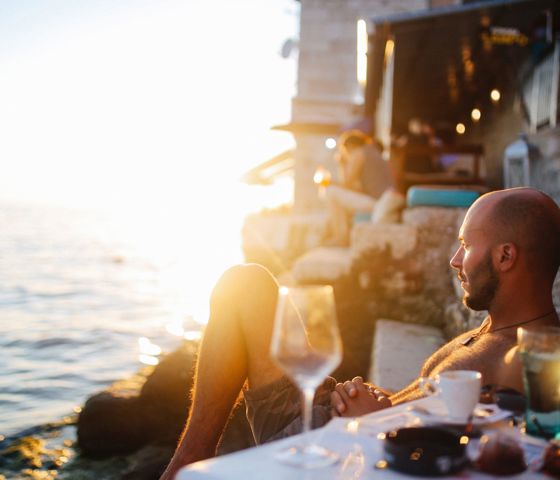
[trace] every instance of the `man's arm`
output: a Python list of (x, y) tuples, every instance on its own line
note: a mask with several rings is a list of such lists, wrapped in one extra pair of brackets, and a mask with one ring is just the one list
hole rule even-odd
[(395, 405), (409, 401), (415, 400), (424, 396), (422, 392), (419, 387), (419, 381), (415, 379), (410, 385), (399, 391), (390, 396), (390, 400), (394, 406)]

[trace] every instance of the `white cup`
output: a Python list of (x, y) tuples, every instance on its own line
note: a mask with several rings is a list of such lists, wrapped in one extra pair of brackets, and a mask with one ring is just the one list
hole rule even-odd
[(477, 371), (467, 370), (457, 370), (453, 371), (446, 371), (436, 375), (434, 379), (425, 377), (420, 378), (419, 385), (420, 389), (427, 395), (436, 394), (443, 402), (447, 410), (449, 419), (456, 421), (466, 421), (473, 412), (476, 405), (479, 399), (481, 387), (481, 373)]

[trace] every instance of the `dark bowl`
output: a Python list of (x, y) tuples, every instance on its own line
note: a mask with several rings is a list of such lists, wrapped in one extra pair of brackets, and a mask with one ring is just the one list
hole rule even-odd
[(464, 468), (468, 462), (466, 454), (466, 449), (468, 438), (458, 433), (439, 427), (412, 427), (398, 429), (386, 433), (384, 444), (385, 458), (390, 468), (400, 472), (418, 476), (439, 476), (452, 474)]

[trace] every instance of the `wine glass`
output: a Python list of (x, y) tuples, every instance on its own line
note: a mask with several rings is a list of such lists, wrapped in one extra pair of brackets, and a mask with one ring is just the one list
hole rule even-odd
[[(311, 426), (313, 401), (316, 390), (328, 374), (332, 372), (340, 363), (342, 356), (342, 346), (337, 323), (333, 290), (330, 285), (313, 286), (280, 287), (270, 350), (273, 361), (288, 375), (302, 392), (302, 409), (303, 433), (310, 432)], [(302, 443), (279, 452), (278, 457), (283, 462), (305, 468), (312, 468), (330, 465), (338, 460), (338, 455), (321, 446), (317, 445), (303, 437)]]

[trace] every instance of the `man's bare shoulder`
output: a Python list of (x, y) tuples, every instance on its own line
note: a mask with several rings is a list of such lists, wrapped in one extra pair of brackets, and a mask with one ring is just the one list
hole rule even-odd
[(505, 363), (506, 354), (516, 345), (516, 336), (495, 334), (483, 334), (476, 337), (465, 345), (465, 341), (474, 335), (478, 330), (473, 330), (457, 337), (447, 344), (436, 364), (430, 372), (433, 375), (445, 370), (467, 369), (480, 371), (483, 376), (483, 383), (497, 383), (501, 384), (500, 379), (507, 370), (512, 377), (516, 377), (518, 370), (517, 365), (508, 370)]
[(446, 365), (449, 359), (456, 355), (457, 351), (464, 347), (464, 343), (469, 337), (474, 337), (480, 328), (477, 328), (461, 334), (450, 340), (442, 346), (426, 360), (421, 370), (421, 376), (430, 376), (439, 373), (442, 369), (442, 365)]

